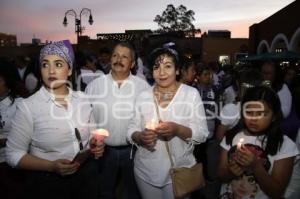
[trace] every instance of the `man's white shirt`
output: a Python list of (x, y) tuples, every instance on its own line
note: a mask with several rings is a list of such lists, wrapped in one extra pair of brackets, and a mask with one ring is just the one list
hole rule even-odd
[(109, 74), (101, 76), (90, 83), (86, 88), (86, 92), (89, 97), (93, 107), (93, 112), (97, 128), (103, 128), (109, 131), (110, 134), (109, 137), (105, 139), (105, 143), (110, 146), (124, 146), (129, 144), (126, 138), (127, 130), (129, 122), (134, 112), (134, 103), (138, 95), (143, 91), (150, 87), (147, 82), (140, 78), (131, 74), (124, 80), (120, 86), (119, 86), (117, 81), (115, 81), (110, 72)]

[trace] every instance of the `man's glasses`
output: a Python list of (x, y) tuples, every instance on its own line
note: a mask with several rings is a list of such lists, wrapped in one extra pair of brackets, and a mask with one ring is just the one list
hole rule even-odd
[(80, 150), (83, 150), (83, 146), (81, 137), (80, 133), (76, 127), (75, 130), (75, 135), (78, 141)]

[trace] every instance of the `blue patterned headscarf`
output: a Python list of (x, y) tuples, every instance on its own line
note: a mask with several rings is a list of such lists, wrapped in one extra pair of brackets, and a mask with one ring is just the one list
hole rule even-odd
[(69, 40), (64, 40), (62, 41), (54, 42), (43, 47), (40, 52), (40, 64), (42, 60), (46, 55), (56, 55), (63, 58), (68, 64), (70, 68), (73, 68), (74, 58), (74, 52), (71, 44)]

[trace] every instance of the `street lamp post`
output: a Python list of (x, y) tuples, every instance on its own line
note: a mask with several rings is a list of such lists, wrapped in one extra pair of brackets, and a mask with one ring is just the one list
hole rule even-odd
[(68, 10), (65, 12), (65, 16), (63, 21), (63, 25), (66, 27), (68, 23), (67, 20), (67, 16), (70, 15), (75, 17), (75, 32), (77, 35), (77, 43), (79, 43), (79, 38), (82, 34), (82, 32), (81, 19), (82, 15), (86, 15), (86, 17), (89, 13), (89, 19), (88, 21), (91, 26), (93, 23), (93, 19), (91, 11), (91, 9), (85, 8), (84, 8), (80, 11), (79, 18), (77, 17), (77, 13), (72, 9)]

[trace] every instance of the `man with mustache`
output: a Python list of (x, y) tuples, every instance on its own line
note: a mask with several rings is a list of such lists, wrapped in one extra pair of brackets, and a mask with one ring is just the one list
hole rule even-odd
[(127, 129), (130, 119), (134, 110), (134, 102), (137, 95), (142, 91), (148, 88), (149, 86), (147, 82), (138, 77), (131, 74), (131, 69), (133, 69), (135, 65), (135, 53), (133, 47), (127, 43), (118, 43), (114, 49), (111, 58), (111, 72), (96, 79), (89, 84), (86, 89), (86, 92), (89, 96), (93, 105), (93, 109), (95, 120), (97, 124), (97, 128), (103, 128), (108, 130), (110, 134), (108, 138), (105, 139), (106, 148), (106, 152), (103, 157), (99, 160), (100, 172), (100, 198), (109, 199), (115, 198), (116, 185), (118, 184), (118, 178), (123, 180), (124, 189), (123, 198), (133, 199), (140, 198), (133, 173), (133, 148), (126, 139)]

